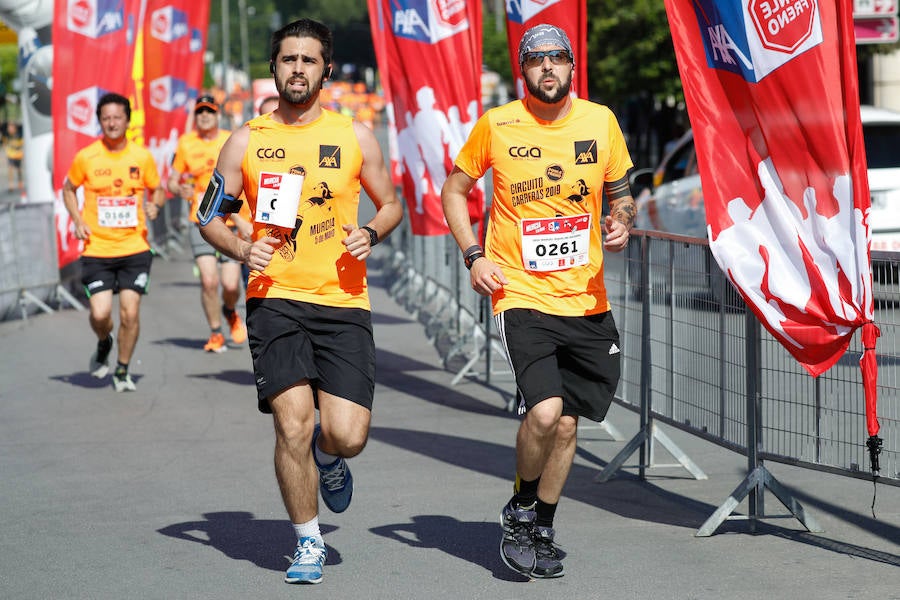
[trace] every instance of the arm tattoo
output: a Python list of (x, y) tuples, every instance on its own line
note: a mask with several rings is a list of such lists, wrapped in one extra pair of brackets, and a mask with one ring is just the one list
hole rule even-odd
[(628, 229), (632, 228), (636, 214), (636, 208), (627, 179), (624, 177), (618, 180), (604, 183), (604, 188), (610, 208), (610, 212), (611, 216), (625, 225)]

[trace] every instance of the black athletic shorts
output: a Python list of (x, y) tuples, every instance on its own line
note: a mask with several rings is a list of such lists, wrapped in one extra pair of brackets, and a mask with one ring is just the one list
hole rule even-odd
[(575, 317), (549, 315), (536, 310), (515, 308), (504, 311), (494, 317), (515, 375), (519, 400), (519, 415), (547, 398), (559, 397), (563, 399), (563, 415), (580, 416), (599, 422), (605, 418), (617, 387), (620, 375), (620, 346), (618, 333), (611, 312)]
[(145, 295), (149, 291), (150, 273), (153, 254), (150, 250), (137, 254), (113, 258), (81, 257), (82, 284), (88, 297), (101, 291), (110, 290), (117, 294), (120, 289), (130, 289)]
[(258, 409), (264, 413), (272, 413), (268, 398), (296, 384), (303, 379), (308, 379), (315, 392), (320, 390), (351, 401), (371, 410), (373, 402), (375, 373), (375, 350), (370, 311), (356, 308), (337, 308), (292, 300), (273, 298), (253, 298), (246, 301), (248, 336), (258, 395)]

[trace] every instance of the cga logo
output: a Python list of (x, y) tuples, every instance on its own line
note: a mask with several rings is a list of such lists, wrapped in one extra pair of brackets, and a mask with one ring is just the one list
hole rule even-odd
[(259, 148), (256, 153), (257, 158), (264, 160), (283, 160), (285, 157), (285, 150), (282, 148)]
[(823, 39), (818, 0), (725, 0), (695, 0), (694, 7), (706, 53), (707, 63), (710, 67), (732, 72), (751, 82), (758, 82), (776, 69), (821, 43)]
[(172, 6), (166, 6), (154, 11), (151, 16), (151, 36), (168, 44), (189, 34), (189, 30), (187, 16), (185, 12), (177, 9)]
[(101, 130), (95, 116), (95, 107), (99, 98), (108, 91), (94, 86), (74, 93), (68, 96), (66, 102), (66, 120), (68, 129), (88, 136), (94, 137), (100, 134)]
[(124, 14), (122, 0), (67, 0), (66, 9), (67, 20), (66, 24), (67, 30), (95, 39), (120, 30), (124, 28)]
[(509, 147), (508, 152), (509, 156), (516, 158), (541, 158), (541, 148), (536, 147), (517, 146), (519, 147)]
[(509, 20), (519, 24), (523, 24), (537, 15), (549, 7), (559, 2), (561, 0), (506, 0), (506, 9)]
[(169, 76), (165, 76), (151, 81), (149, 85), (149, 93), (150, 105), (160, 110), (169, 112), (184, 108), (187, 103), (188, 97), (188, 87), (185, 81)]
[(398, 0), (392, 3), (394, 7), (393, 20), (393, 28), (395, 35), (413, 40), (432, 44), (468, 29), (469, 25), (467, 17), (467, 4), (465, 0)]

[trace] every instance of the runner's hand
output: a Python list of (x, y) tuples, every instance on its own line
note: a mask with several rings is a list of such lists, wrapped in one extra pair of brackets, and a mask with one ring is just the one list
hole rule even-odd
[(629, 235), (628, 228), (622, 223), (611, 216), (607, 215), (604, 224), (604, 231), (605, 235), (603, 243), (604, 249), (611, 252), (620, 252), (627, 246)]
[(349, 253), (360, 261), (364, 260), (371, 255), (371, 239), (369, 233), (365, 230), (360, 229), (351, 224), (346, 224), (341, 227), (348, 234), (342, 241)]
[(282, 242), (278, 238), (270, 237), (263, 237), (250, 245), (246, 257), (244, 261), (251, 270), (263, 271), (270, 262), (276, 249)]
[(486, 258), (483, 257), (476, 260), (472, 265), (470, 273), (470, 277), (472, 289), (482, 296), (490, 296), (495, 292), (501, 290), (503, 286), (509, 283), (498, 265)]

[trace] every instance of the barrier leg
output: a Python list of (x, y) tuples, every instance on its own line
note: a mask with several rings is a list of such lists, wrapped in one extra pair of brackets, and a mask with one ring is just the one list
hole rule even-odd
[(696, 533), (696, 537), (710, 537), (724, 521), (741, 519), (754, 521), (765, 517), (765, 515), (753, 514), (746, 516), (740, 516), (731, 514), (737, 507), (751, 492), (764, 493), (764, 488), (769, 488), (773, 493), (800, 523), (810, 532), (819, 533), (824, 531), (811, 515), (807, 514), (800, 503), (772, 475), (763, 465), (754, 468), (725, 501), (707, 520)]
[[(704, 480), (709, 478), (691, 458), (670, 438), (658, 427), (655, 421), (651, 420), (646, 427), (642, 428), (593, 480), (597, 483), (603, 483), (611, 479), (615, 472), (621, 468), (626, 460), (646, 442), (649, 446), (649, 455), (650, 459), (644, 467), (651, 468), (665, 468), (680, 467), (685, 469), (697, 480)], [(653, 445), (654, 441), (658, 442), (676, 459), (677, 463), (655, 463), (654, 458)]]

